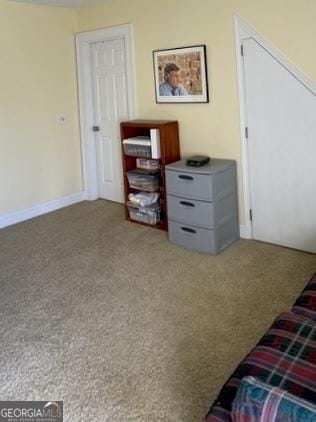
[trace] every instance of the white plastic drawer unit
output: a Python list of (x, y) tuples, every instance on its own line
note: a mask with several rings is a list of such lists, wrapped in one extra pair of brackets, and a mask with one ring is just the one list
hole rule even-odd
[(166, 166), (166, 179), (169, 237), (170, 241), (187, 248), (214, 255), (218, 253), (239, 237), (239, 230), (236, 181), (236, 169), (235, 162), (231, 160), (213, 159), (208, 164), (198, 168), (187, 166), (184, 159)]

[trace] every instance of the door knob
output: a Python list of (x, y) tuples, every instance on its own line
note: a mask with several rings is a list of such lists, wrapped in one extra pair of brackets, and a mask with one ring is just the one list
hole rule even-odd
[(94, 132), (99, 132), (100, 131), (100, 127), (98, 126), (93, 126), (93, 128), (92, 128)]

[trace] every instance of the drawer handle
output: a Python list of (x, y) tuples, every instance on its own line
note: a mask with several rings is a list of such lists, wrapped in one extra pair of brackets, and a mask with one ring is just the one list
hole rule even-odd
[(190, 202), (184, 201), (180, 201), (180, 204), (184, 206), (191, 207), (195, 207), (195, 204)]
[(191, 233), (195, 234), (196, 232), (196, 230), (189, 228), (185, 227), (181, 227), (181, 230), (187, 233)]
[(179, 175), (178, 178), (184, 180), (193, 180), (195, 179), (191, 176), (185, 175)]

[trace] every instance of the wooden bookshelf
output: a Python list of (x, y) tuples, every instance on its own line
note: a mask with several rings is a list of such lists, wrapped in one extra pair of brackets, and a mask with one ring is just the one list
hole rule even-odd
[(140, 136), (145, 136), (150, 138), (150, 129), (159, 129), (160, 149), (161, 155), (159, 159), (159, 186), (160, 222), (149, 226), (168, 231), (167, 204), (167, 200), (165, 180), (165, 165), (180, 160), (179, 135), (178, 122), (165, 120), (133, 120), (127, 121), (121, 123), (122, 157), (123, 163), (126, 219), (136, 223), (148, 225), (148, 224), (135, 221), (130, 219), (129, 212), (127, 205), (129, 192), (135, 192), (135, 188), (130, 188), (126, 173), (136, 168), (136, 158), (151, 158), (140, 155), (134, 156), (126, 154), (124, 149), (123, 140)]

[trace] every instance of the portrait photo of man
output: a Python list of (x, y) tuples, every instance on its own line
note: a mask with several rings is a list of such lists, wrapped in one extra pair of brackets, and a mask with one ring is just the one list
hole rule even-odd
[(157, 103), (178, 103), (201, 102), (208, 102), (208, 93), (206, 63), (206, 48), (204, 44), (200, 46), (185, 47), (169, 50), (153, 50), (154, 72), (156, 100)]
[(159, 85), (159, 92), (161, 96), (168, 95), (189, 95), (185, 88), (181, 85), (180, 69), (175, 63), (169, 62), (164, 67), (164, 82)]

